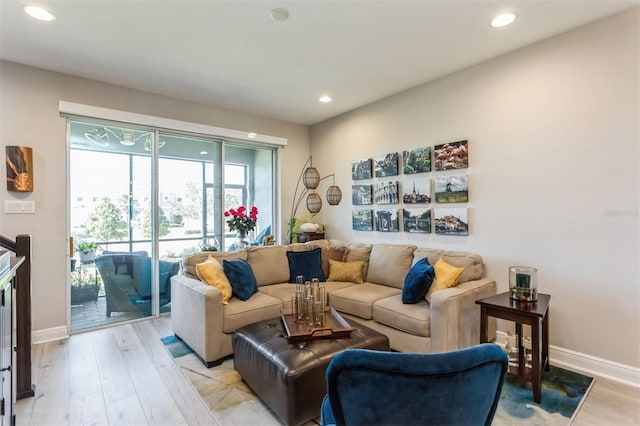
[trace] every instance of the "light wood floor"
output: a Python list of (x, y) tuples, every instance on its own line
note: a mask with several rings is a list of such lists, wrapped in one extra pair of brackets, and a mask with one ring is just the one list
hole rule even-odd
[[(172, 334), (169, 316), (75, 335), (63, 341), (34, 345), (32, 381), (37, 385), (35, 397), (18, 401), (16, 409), (18, 426), (79, 425), (216, 425), (215, 421), (188, 380), (183, 375), (161, 343), (159, 338)], [(593, 388), (581, 407), (573, 424), (578, 426), (597, 425), (640, 425), (640, 389), (597, 378)]]

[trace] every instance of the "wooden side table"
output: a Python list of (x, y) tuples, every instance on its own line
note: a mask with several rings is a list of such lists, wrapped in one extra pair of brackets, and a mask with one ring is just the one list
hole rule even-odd
[(297, 234), (297, 238), (296, 238), (298, 243), (305, 243), (311, 241), (323, 239), (325, 238), (325, 234), (323, 233), (306, 233), (302, 232)]
[[(509, 366), (509, 373), (518, 375), (532, 382), (533, 396), (536, 403), (541, 403), (541, 383), (543, 369), (549, 371), (549, 308), (550, 295), (538, 293), (536, 302), (522, 302), (511, 299), (509, 293), (505, 292), (494, 296), (475, 301), (481, 308), (480, 344), (488, 342), (488, 323), (487, 318), (490, 316), (496, 318), (514, 321), (516, 325), (518, 352), (518, 367)], [(523, 344), (522, 329), (523, 324), (531, 326), (532, 356), (531, 369), (527, 368)]]

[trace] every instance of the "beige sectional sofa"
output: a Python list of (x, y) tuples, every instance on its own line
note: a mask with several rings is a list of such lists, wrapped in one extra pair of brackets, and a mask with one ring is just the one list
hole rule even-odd
[[(295, 286), (288, 282), (290, 274), (287, 251), (306, 251), (321, 247), (323, 273), (329, 277), (329, 259), (348, 261), (360, 260), (364, 262), (363, 283), (328, 281), (324, 283), (329, 304), (346, 317), (383, 333), (390, 339), (391, 348), (398, 351), (427, 353), (449, 351), (479, 343), (479, 309), (474, 300), (496, 294), (496, 282), (484, 276), (483, 258), (476, 254), (459, 251), (445, 251), (400, 244), (351, 244), (339, 241), (320, 240), (286, 246), (251, 247), (237, 252), (200, 252), (183, 259), (182, 273), (172, 277), (172, 326), (175, 334), (186, 342), (208, 366), (214, 365), (232, 353), (231, 337), (235, 330), (248, 324), (280, 316), (281, 311), (290, 312)], [(220, 261), (241, 258), (249, 263), (258, 283), (258, 292), (244, 302), (234, 297), (223, 306), (221, 292), (216, 288), (205, 284), (196, 277), (195, 265), (207, 259), (210, 255)], [(429, 304), (424, 300), (416, 304), (402, 304), (401, 295), (405, 277), (413, 264), (425, 256), (432, 265), (441, 258), (451, 265), (464, 268), (458, 285), (434, 293)]]

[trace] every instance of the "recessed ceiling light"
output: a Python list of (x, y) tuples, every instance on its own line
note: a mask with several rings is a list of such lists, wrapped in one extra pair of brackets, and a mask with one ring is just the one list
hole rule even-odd
[(208, 152), (203, 150), (203, 151), (200, 152), (201, 155), (205, 155), (209, 153)]
[(288, 19), (289, 17), (289, 12), (287, 9), (283, 8), (275, 8), (271, 10), (270, 15), (273, 20), (280, 21), (284, 21)]
[(332, 101), (332, 97), (328, 95), (323, 95), (317, 100), (322, 103), (328, 103)]
[(253, 132), (249, 132), (251, 133), (248, 133), (248, 137), (252, 139), (255, 138), (256, 138), (257, 134)]
[(503, 27), (508, 25), (512, 23), (515, 19), (515, 15), (510, 13), (505, 13), (500, 15), (499, 15), (492, 20), (491, 23), (492, 26), (497, 28), (498, 27)]
[(40, 7), (27, 5), (22, 8), (27, 14), (36, 19), (44, 21), (52, 21), (56, 19), (55, 16), (46, 10)]

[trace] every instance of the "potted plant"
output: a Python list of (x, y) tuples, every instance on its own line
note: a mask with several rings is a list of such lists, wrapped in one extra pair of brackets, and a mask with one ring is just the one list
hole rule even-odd
[(84, 240), (79, 242), (76, 246), (76, 250), (79, 254), (80, 259), (81, 263), (92, 263), (95, 259), (96, 250), (98, 249), (98, 245), (90, 241)]

